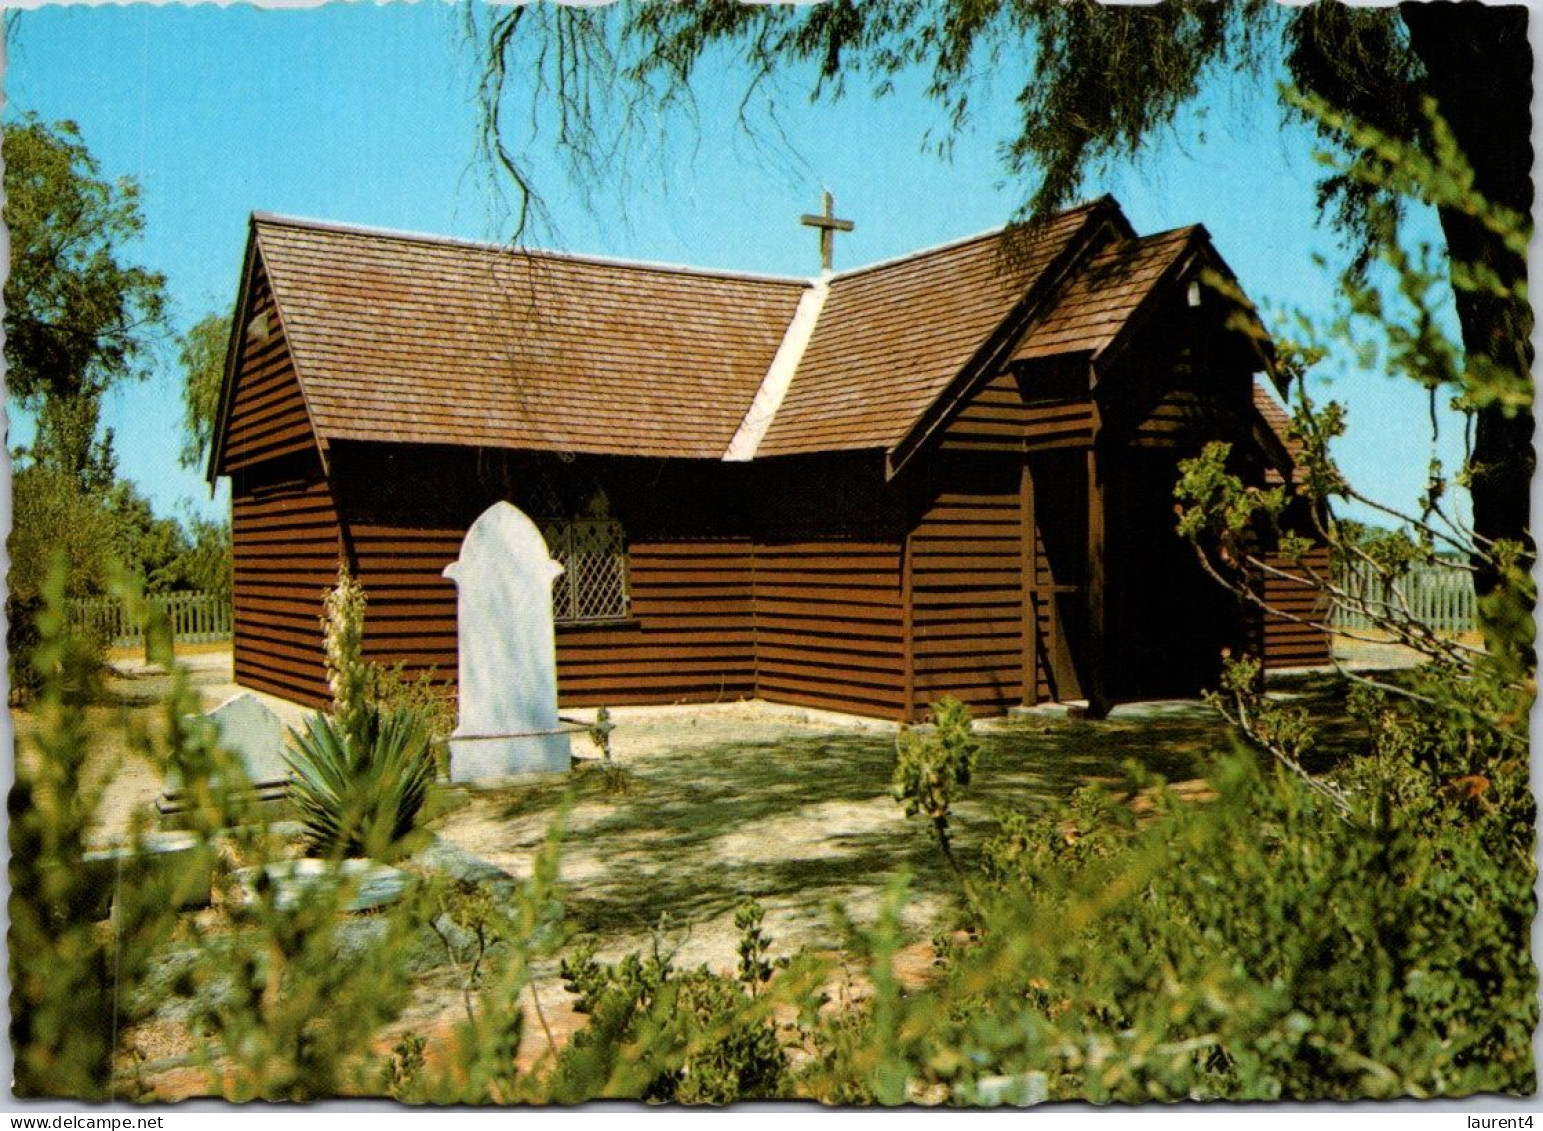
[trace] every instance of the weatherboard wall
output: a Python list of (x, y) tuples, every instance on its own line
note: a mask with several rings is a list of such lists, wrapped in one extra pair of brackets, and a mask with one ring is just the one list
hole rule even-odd
[(274, 460), (234, 473), (232, 497), (233, 591), (233, 675), (236, 683), (311, 706), (322, 705), (329, 697), (321, 656), (320, 622), (324, 592), (334, 584), (342, 545), (340, 516), (315, 451)]
[[(559, 693), (563, 707), (731, 700), (754, 695), (750, 541), (732, 514), (725, 513), (724, 487), (713, 479), (737, 470), (653, 460), (608, 460), (589, 469), (627, 533), (631, 603), (628, 615), (609, 622), (556, 625)], [(536, 512), (533, 502), (521, 498), (531, 464), (493, 453), (461, 449), (339, 444), (334, 461), (357, 576), (369, 597), (365, 654), (384, 663), (401, 662), (409, 676), (427, 671), (453, 681), (457, 665), (457, 594), (442, 569), (457, 557), (465, 530), (487, 506), (504, 497)], [(669, 502), (696, 499), (677, 510)]]
[(227, 425), (223, 433), (219, 464), (220, 473), (229, 474), (276, 459), (315, 451), (315, 441), (302, 390), (268, 281), (259, 263), (255, 266), (244, 325), (237, 328), (236, 356)]
[(1332, 661), (1332, 648), (1329, 633), (1302, 621), (1322, 623), (1326, 617), (1326, 599), (1321, 589), (1306, 582), (1279, 576), (1273, 571), (1300, 576), (1305, 567), (1320, 577), (1330, 576), (1330, 552), (1328, 546), (1317, 546), (1308, 551), (1300, 563), (1275, 554), (1265, 555), (1265, 562), (1271, 569), (1263, 580), (1263, 596), (1269, 607), (1292, 615), (1288, 617), (1269, 613), (1262, 613), (1261, 648), (1264, 666), (1268, 669), (1323, 666)]
[(919, 513), (909, 540), (915, 703), (918, 714), (945, 695), (966, 702), (977, 714), (995, 715), (1023, 701), (1024, 559), (1020, 463), (1017, 459), (957, 456), (936, 458), (919, 484)]
[(770, 460), (754, 468), (753, 489), (756, 695), (768, 700), (891, 718), (898, 718), (905, 710), (906, 680), (903, 573), (904, 498), (897, 486), (885, 482), (879, 452)]

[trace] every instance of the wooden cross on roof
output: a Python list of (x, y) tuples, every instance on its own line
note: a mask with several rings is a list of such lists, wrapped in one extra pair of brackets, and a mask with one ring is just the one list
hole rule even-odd
[(801, 224), (820, 229), (821, 268), (825, 272), (830, 272), (833, 267), (833, 255), (834, 235), (835, 231), (852, 231), (855, 226), (853, 221), (835, 218), (833, 194), (827, 190), (823, 194), (823, 214), (804, 214), (801, 218)]

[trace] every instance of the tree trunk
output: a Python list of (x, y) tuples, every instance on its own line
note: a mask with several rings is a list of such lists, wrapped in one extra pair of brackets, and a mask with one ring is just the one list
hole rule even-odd
[[(1488, 200), (1530, 218), (1533, 203), (1531, 123), (1532, 53), (1527, 37), (1528, 8), (1439, 1), (1401, 4), (1400, 10), (1413, 50), (1425, 68), (1425, 86), (1475, 171), (1475, 188)], [(1535, 551), (1530, 532), (1530, 492), (1535, 463), (1533, 447), (1534, 418), (1531, 408), (1509, 411), (1494, 406), (1477, 412), (1471, 468), (1474, 528), (1485, 539), (1510, 539), (1523, 545), (1528, 569)], [(1470, 356), (1485, 356), (1517, 374), (1530, 374), (1532, 317), (1529, 305), (1458, 290), (1454, 293), (1464, 346)], [(1472, 218), (1452, 209), (1441, 209), (1439, 215), (1452, 261), (1489, 265), (1509, 284), (1524, 280), (1527, 265), (1505, 249), (1500, 240)], [(1484, 568), (1477, 580), (1480, 593), (1491, 591), (1499, 578)]]

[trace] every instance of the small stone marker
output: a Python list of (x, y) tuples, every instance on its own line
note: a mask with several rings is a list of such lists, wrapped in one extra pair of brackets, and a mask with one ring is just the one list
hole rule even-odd
[(349, 892), (341, 907), (347, 911), (363, 911), (376, 909), (398, 901), (414, 881), (410, 874), (400, 869), (368, 859), (347, 859), (337, 863), (317, 858), (301, 858), (271, 862), (265, 866), (242, 869), (235, 874), (243, 889), (243, 900), (250, 904), (260, 899), (259, 888), (271, 888), (274, 893), (274, 904), (280, 911), (294, 910), (304, 903), (309, 893), (347, 885)]
[[(206, 714), (187, 718), (191, 726), (209, 728), (211, 736), (218, 745), (238, 758), (257, 801), (281, 800), (288, 792), (289, 769), (283, 754), (286, 741), (284, 724), (278, 715), (255, 695), (241, 691)], [(156, 805), (163, 818), (179, 814), (185, 807), (180, 776), (175, 768), (168, 773), (165, 792)]]
[(191, 833), (147, 833), (138, 845), (116, 846), (83, 853), (81, 864), (87, 882), (94, 892), (93, 918), (106, 919), (116, 901), (119, 882), (138, 883), (142, 878), (163, 885), (162, 892), (180, 910), (204, 907), (210, 902), (216, 855), (207, 843), (202, 844)]
[(564, 567), (552, 560), (540, 531), (526, 515), (507, 502), (497, 502), (474, 521), (463, 542), (459, 559), (443, 570), (458, 586), (459, 723), (450, 740), (452, 782), (489, 781), (521, 773), (567, 771), (571, 765), (569, 738), (558, 718), (555, 647), (550, 587)]

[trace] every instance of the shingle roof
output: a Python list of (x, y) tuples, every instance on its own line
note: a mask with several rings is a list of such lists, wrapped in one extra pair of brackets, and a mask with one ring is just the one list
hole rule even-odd
[(829, 450), (894, 446), (957, 375), (1052, 263), (1066, 250), (1099, 208), (1097, 202), (1059, 214), (1015, 246), (1001, 230), (889, 263), (838, 275), (830, 283), (830, 293), (789, 392), (757, 454), (776, 455)]
[[(1253, 405), (1270, 429), (1278, 438), (1294, 464), (1298, 459), (1303, 448), (1302, 442), (1288, 435), (1292, 418), (1260, 380), (1255, 380), (1253, 387)], [(1271, 467), (1266, 470), (1266, 481), (1272, 485), (1282, 482), (1283, 478), (1278, 469)]]
[(254, 218), (254, 237), (273, 289), (316, 431), (324, 439), (440, 443), (708, 458), (721, 456), (765, 373), (806, 283), (582, 258), (260, 216)]
[(1128, 240), (1113, 241), (1067, 284), (1053, 309), (1035, 325), (1013, 354), (1016, 361), (1072, 352), (1089, 352), (1095, 360), (1114, 343), (1132, 315), (1163, 277), (1205, 233), (1202, 227), (1192, 226)]
[[(448, 444), (718, 460), (740, 427), (810, 285), (807, 281), (606, 260), (258, 215), (253, 217), (252, 249), (268, 278), (316, 434), (321, 439)], [(755, 457), (837, 450), (914, 448), (986, 364), (1047, 354), (1108, 349), (1159, 281), (1205, 234), (1191, 227), (1139, 239), (1108, 197), (1061, 213), (1025, 233), (991, 233), (831, 277), (823, 306)]]

